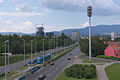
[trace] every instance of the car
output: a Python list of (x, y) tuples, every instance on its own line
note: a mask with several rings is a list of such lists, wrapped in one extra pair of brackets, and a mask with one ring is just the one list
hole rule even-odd
[(69, 55), (72, 55), (72, 53), (69, 53)]
[(44, 80), (45, 79), (45, 75), (44, 74), (40, 74), (39, 76), (39, 80)]
[(50, 65), (54, 65), (54, 62), (50, 62)]
[(71, 60), (70, 56), (69, 58), (68, 56), (68, 60)]

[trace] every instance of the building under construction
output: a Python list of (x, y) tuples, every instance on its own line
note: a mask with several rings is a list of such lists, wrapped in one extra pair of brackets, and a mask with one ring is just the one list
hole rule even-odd
[(36, 36), (44, 36), (44, 27), (37, 27), (36, 30)]

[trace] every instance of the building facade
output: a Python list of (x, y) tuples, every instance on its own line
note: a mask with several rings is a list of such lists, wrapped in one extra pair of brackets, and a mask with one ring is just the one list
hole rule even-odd
[(73, 31), (72, 34), (72, 39), (76, 41), (77, 43), (79, 40), (79, 32), (77, 31)]
[(111, 40), (114, 41), (115, 39), (115, 33), (113, 31), (111, 34)]
[(109, 44), (107, 48), (106, 48), (104, 52), (106, 53), (103, 53), (107, 56), (113, 56), (119, 58), (120, 58), (120, 42), (110, 42), (109, 40), (108, 44)]
[(46, 32), (46, 36), (54, 36), (54, 32)]
[(44, 36), (44, 28), (42, 27), (38, 27), (36, 28), (37, 32), (36, 30), (36, 36)]

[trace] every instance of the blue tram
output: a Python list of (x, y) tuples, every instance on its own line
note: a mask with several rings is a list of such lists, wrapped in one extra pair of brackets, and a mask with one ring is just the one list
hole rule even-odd
[(43, 57), (39, 58), (38, 57), (36, 63), (40, 64), (43, 63), (43, 59), (44, 61), (45, 62), (51, 59), (51, 54), (49, 54)]

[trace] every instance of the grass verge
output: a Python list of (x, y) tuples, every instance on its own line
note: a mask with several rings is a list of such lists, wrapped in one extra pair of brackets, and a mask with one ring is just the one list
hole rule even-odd
[(60, 75), (55, 79), (58, 80), (97, 80), (97, 78), (91, 79), (78, 79), (65, 76), (65, 72), (64, 71), (60, 73)]
[(118, 63), (114, 63), (116, 64), (113, 64), (105, 68), (106, 73), (109, 79), (110, 80), (120, 80), (120, 64)]
[(93, 60), (89, 61), (88, 59), (83, 59), (83, 63), (107, 63), (103, 61)]

